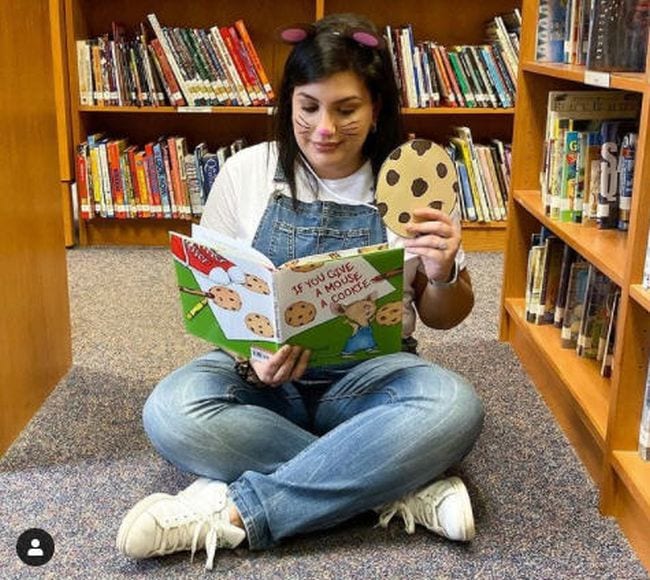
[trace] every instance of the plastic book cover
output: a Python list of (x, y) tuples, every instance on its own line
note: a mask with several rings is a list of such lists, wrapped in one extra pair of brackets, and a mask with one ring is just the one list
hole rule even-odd
[(389, 249), (383, 244), (306, 257), (288, 262), (277, 268), (261, 253), (205, 228), (194, 225), (191, 238), (171, 231), (170, 241), (179, 289), (185, 326), (188, 332), (244, 358), (265, 359), (285, 344), (299, 345), (311, 350), (309, 366), (326, 366), (360, 360), (399, 351), (401, 347), (404, 249)]
[(567, 0), (540, 0), (537, 27), (536, 50), (536, 60), (540, 62), (556, 62), (561, 63), (564, 59), (564, 44), (565, 26), (567, 6)]
[(645, 71), (648, 37), (648, 25), (650, 13), (650, 7), (646, 0), (619, 0), (615, 2), (608, 0), (594, 0), (593, 5), (589, 33), (586, 63), (588, 69), (603, 71), (617, 71), (640, 72)]

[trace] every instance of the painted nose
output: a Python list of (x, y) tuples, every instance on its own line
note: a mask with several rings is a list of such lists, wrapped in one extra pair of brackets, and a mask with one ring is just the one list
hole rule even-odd
[(329, 137), (333, 135), (336, 131), (335, 124), (332, 119), (329, 115), (325, 113), (322, 116), (316, 130), (317, 134), (322, 137)]

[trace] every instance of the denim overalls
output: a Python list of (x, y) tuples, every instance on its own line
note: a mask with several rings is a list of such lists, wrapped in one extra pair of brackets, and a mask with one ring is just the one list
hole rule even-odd
[[(482, 426), (483, 408), (471, 385), (459, 376), (409, 353), (398, 353), (331, 369), (311, 369), (299, 383), (287, 383), (275, 388), (258, 388), (245, 383), (235, 372), (232, 359), (222, 351), (212, 351), (177, 370), (160, 382), (148, 398), (143, 411), (144, 427), (151, 441), (162, 456), (183, 470), (230, 483), (229, 494), (244, 522), (250, 549), (263, 549), (295, 534), (331, 527), (360, 513), (397, 499), (439, 476), (472, 448)], [(331, 202), (299, 203), (295, 212), (290, 198), (274, 192), (255, 236), (254, 246), (266, 254), (276, 265), (301, 256), (386, 241), (386, 233), (375, 209), (367, 206), (346, 206)]]

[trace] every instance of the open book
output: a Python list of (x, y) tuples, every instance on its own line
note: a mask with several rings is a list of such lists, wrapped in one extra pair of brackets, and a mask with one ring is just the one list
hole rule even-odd
[(299, 345), (311, 350), (309, 366), (325, 366), (359, 360), (399, 351), (401, 347), (403, 280), (403, 249), (390, 249), (384, 244), (311, 256), (288, 262), (277, 268), (260, 252), (208, 229), (194, 225), (191, 238), (171, 231), (170, 240), (180, 293), (185, 325), (188, 332), (211, 342), (231, 353), (253, 359), (265, 359), (285, 344)]

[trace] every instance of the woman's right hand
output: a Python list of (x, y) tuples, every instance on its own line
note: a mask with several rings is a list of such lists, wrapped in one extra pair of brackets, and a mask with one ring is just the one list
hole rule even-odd
[(276, 387), (286, 382), (300, 379), (306, 370), (311, 352), (299, 346), (285, 345), (268, 359), (263, 361), (257, 360), (251, 360), (250, 364), (259, 379), (265, 386)]

